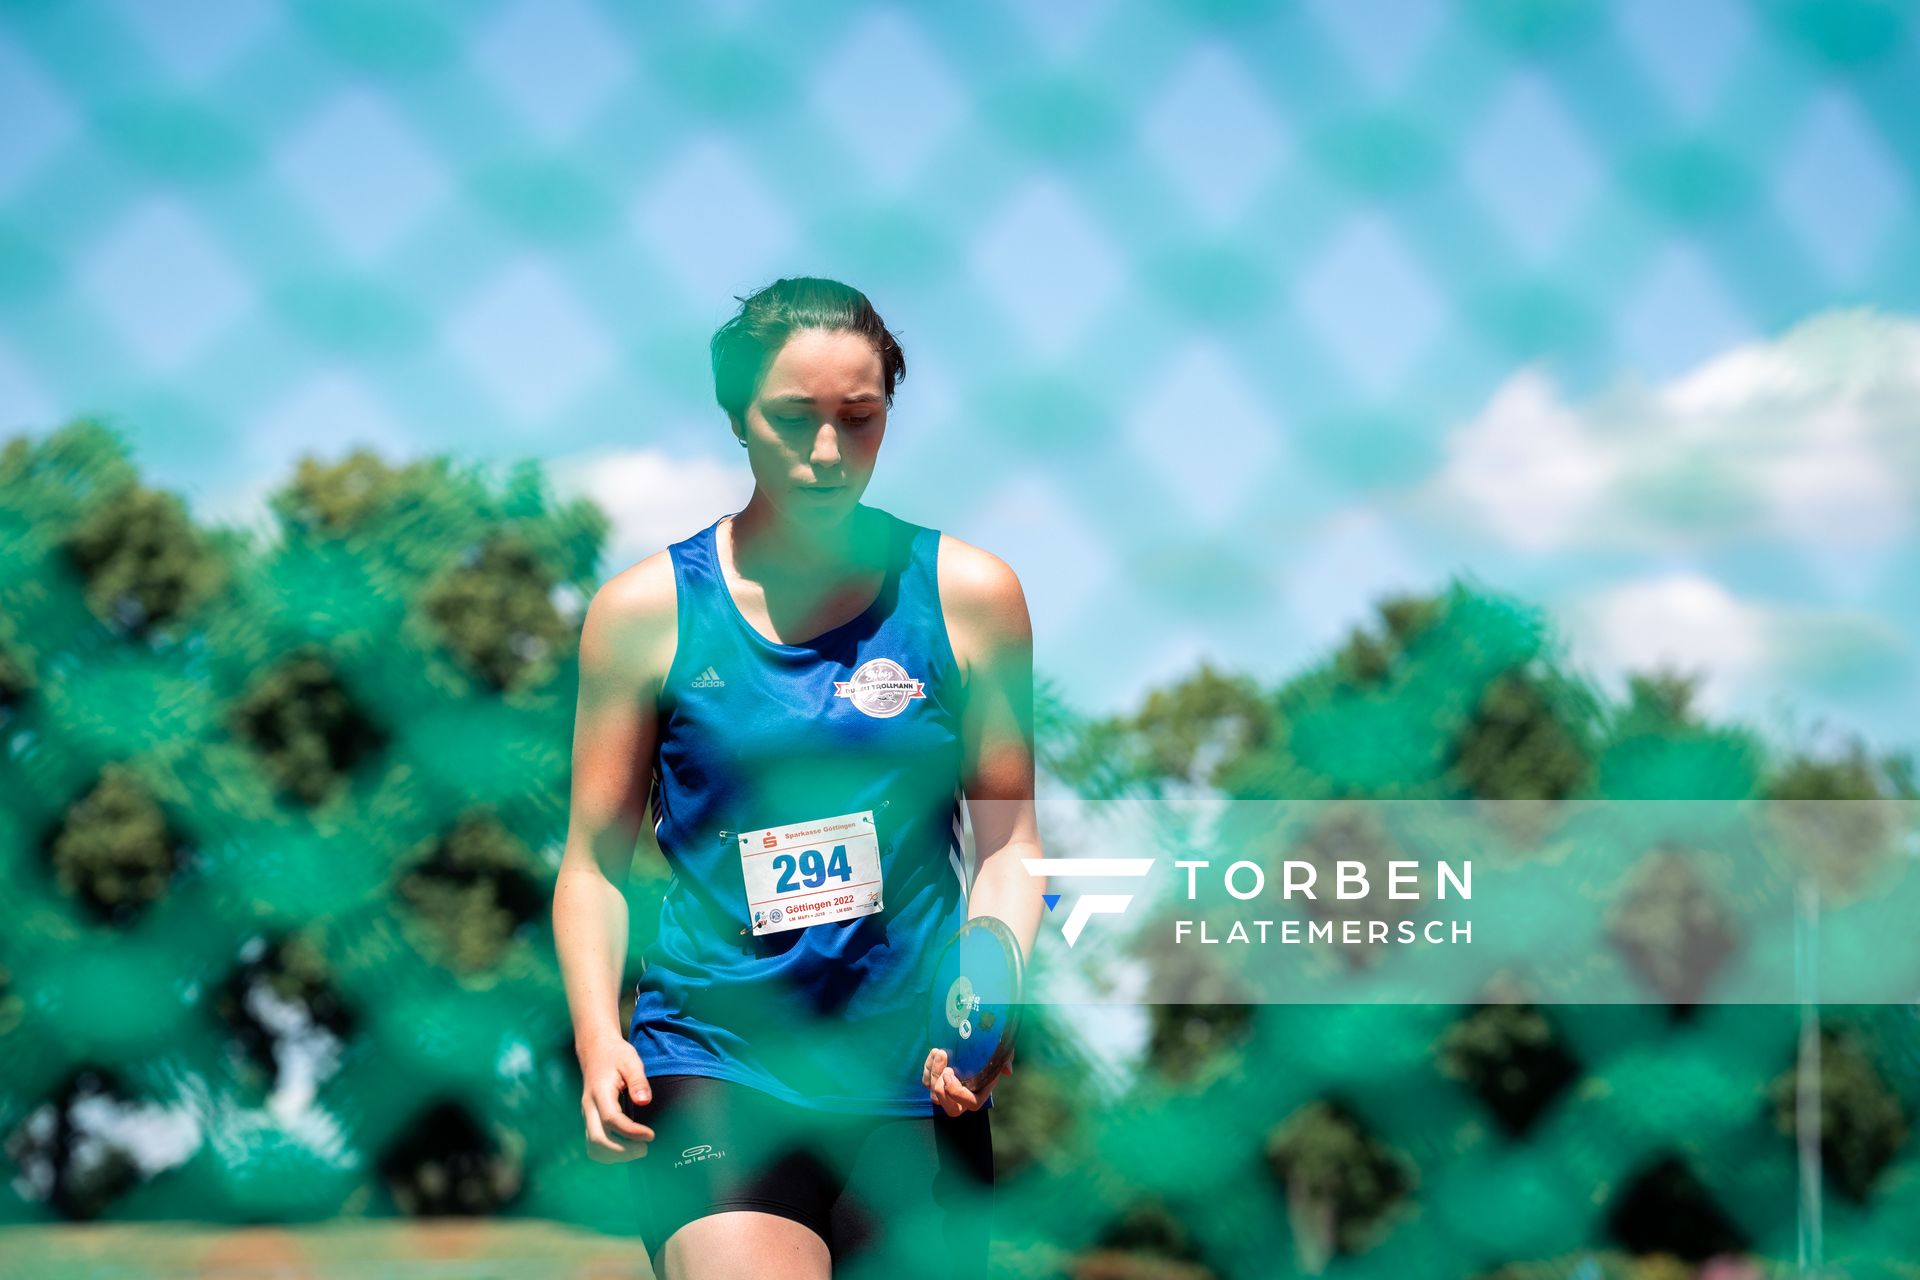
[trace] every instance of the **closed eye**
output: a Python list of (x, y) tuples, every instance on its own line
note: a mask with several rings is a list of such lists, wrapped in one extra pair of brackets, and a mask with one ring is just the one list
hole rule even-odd
[[(802, 416), (798, 417), (774, 417), (770, 419), (778, 428), (798, 430), (812, 425), (813, 421), (810, 417)], [(870, 414), (844, 419), (845, 426), (858, 427), (869, 425), (876, 416)]]

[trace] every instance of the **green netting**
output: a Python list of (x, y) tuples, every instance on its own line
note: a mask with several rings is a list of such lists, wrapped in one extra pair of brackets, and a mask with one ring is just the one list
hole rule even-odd
[[(1351, 596), (1332, 590), (1269, 612), (1241, 530), (1305, 563), (1335, 503), (1421, 479), (1492, 387), (1535, 360), (1581, 392), (1623, 375), (1656, 385), (1739, 341), (1788, 331), (1861, 378), (1877, 320), (1815, 315), (1839, 302), (1909, 310), (1918, 302), (1914, 15), (1868, 0), (1697, 6), (1500, 3), (1379, 11), (1327, 4), (1022, 5), (955, 14), (868, 8), (665, 14), (617, 6), (302, 5), (223, 22), (158, 6), (0, 5), (0, 429), (46, 432), (78, 412), (110, 412), (139, 442), (139, 462), (81, 433), (0, 476), (0, 652), (32, 682), (0, 715), (0, 1124), (17, 1177), (0, 1179), (0, 1221), (47, 1221), (33, 1136), (83, 1069), (109, 1070), (122, 1103), (185, 1115), (205, 1140), (184, 1161), (101, 1199), (100, 1217), (273, 1223), (401, 1214), (434, 1134), (464, 1114), (505, 1213), (630, 1233), (625, 1174), (583, 1158), (574, 1063), (548, 923), (515, 904), (548, 895), (563, 822), (573, 672), (565, 656), (509, 691), (487, 680), (489, 598), (455, 576), (502, 530), (531, 548), (545, 576), (500, 590), (587, 594), (618, 561), (597, 513), (552, 502), (535, 470), (303, 479), (270, 521), (239, 496), (356, 437), (399, 457), (453, 448), (481, 458), (672, 442), (713, 416), (700, 346), (728, 295), (799, 265), (870, 285), (907, 332), (927, 396), (902, 415), (901, 512), (937, 497), (963, 536), (992, 517), (1071, 558), (1026, 576), (1073, 694), (1121, 687), (1165, 655), (1121, 642), (1178, 620), (1258, 674), (1276, 739), (1210, 780), (1231, 795), (1757, 797), (1770, 756), (1748, 732), (1691, 722), (1612, 732), (1550, 640), (1544, 609), (1475, 583), (1430, 627), (1342, 666), (1302, 647)], [(1550, 1008), (1575, 1076), (1516, 1137), (1469, 1086), (1438, 1071), (1435, 1047), (1462, 1009), (1265, 1006), (1206, 1046), (1196, 1071), (1094, 1061), (1083, 1047), (1025, 1048), (996, 1120), (1014, 1152), (1000, 1200), (1008, 1272), (1062, 1275), (1145, 1203), (1163, 1202), (1185, 1240), (1122, 1238), (1122, 1250), (1241, 1277), (1297, 1274), (1301, 1248), (1265, 1144), (1291, 1118), (1331, 1095), (1419, 1176), (1334, 1276), (1460, 1275), (1536, 1259), (1535, 1275), (1617, 1276), (1608, 1215), (1648, 1162), (1674, 1152), (1762, 1255), (1795, 1258), (1806, 1226), (1792, 1138), (1776, 1127), (1767, 1091), (1796, 1062), (1798, 1009)], [(256, 942), (293, 938), (319, 959), (272, 974), (338, 1044), (299, 1115), (282, 1119), (229, 983)], [(1529, 912), (1495, 946), (1567, 937), (1625, 967), (1599, 939), (1643, 849), (1619, 828), (1524, 873)], [(1860, 1275), (1920, 1256), (1920, 1155), (1909, 1135), (1858, 1205), (1825, 1189), (1825, 1256)], [(1704, 465), (1636, 495), (1632, 513), (1692, 532), (1751, 514), (1755, 497)], [(497, 822), (506, 853), (421, 907), (401, 885), (463, 821)], [(129, 768), (150, 805), (71, 838), (85, 885), (61, 887), (53, 849), (110, 764)], [(277, 536), (245, 549), (208, 535), (196, 552), (152, 494), (116, 501), (145, 476)], [(1899, 1007), (1821, 1012), (1877, 1028), (1873, 1057), (1913, 1128), (1920, 1063)], [(269, 686), (283, 660), (310, 644), (377, 737)], [(1825, 946), (1855, 972), (1900, 922), (1868, 893), (1829, 911)], [(1718, 980), (1722, 994), (1791, 989), (1790, 956), (1736, 946)], [(1128, 785), (1126, 742), (1061, 715), (1108, 785)], [(1735, 918), (1801, 869), (1780, 854), (1765, 878), (1705, 886)], [(81, 529), (123, 553), (91, 576), (63, 549)], [(1853, 704), (1894, 724), (1904, 714), (1866, 665)], [(282, 743), (242, 739), (235, 710), (257, 696)], [(173, 630), (129, 623), (177, 594), (197, 601)], [(436, 593), (481, 615), (466, 636), (435, 622)], [(661, 885), (631, 884), (637, 953)], [(133, 890), (160, 852), (170, 868), (154, 901)], [(1885, 998), (1909, 998), (1917, 976), (1887, 966)], [(1691, 841), (1725, 839), (1707, 808)]]

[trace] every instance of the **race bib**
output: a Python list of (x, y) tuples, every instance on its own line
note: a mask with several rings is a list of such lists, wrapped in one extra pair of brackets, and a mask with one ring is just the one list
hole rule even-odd
[(883, 906), (878, 842), (872, 809), (839, 816), (738, 834), (752, 933), (757, 936), (880, 912)]

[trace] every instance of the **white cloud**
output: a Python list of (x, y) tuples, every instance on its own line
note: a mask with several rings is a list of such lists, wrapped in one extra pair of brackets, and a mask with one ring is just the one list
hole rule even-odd
[(1920, 504), (1920, 323), (1860, 309), (1817, 315), (1775, 340), (1738, 346), (1663, 385), (1626, 385), (1584, 404), (1569, 404), (1545, 375), (1531, 368), (1514, 374), (1477, 417), (1451, 433), (1442, 470), (1409, 498), (1411, 512), (1449, 527), (1475, 527), (1517, 551), (1697, 552), (1751, 543), (1785, 542), (1860, 587), (1890, 550), (1913, 533)]
[(1449, 461), (1432, 487), (1445, 503), (1457, 504), (1502, 540), (1521, 550), (1546, 552), (1566, 545), (1596, 525), (1620, 466), (1619, 451), (1592, 431), (1577, 413), (1562, 404), (1547, 378), (1525, 369), (1504, 383), (1480, 417), (1455, 433), (1447, 444)]
[(1850, 668), (1886, 672), (1911, 662), (1911, 645), (1893, 622), (1864, 612), (1742, 599), (1712, 578), (1688, 569), (1633, 579), (1590, 591), (1562, 604), (1556, 612), (1570, 638), (1575, 662), (1615, 677), (1617, 689), (1625, 672), (1670, 668), (1702, 676), (1697, 704), (1708, 716), (1721, 717), (1757, 712), (1785, 691), (1802, 700), (1836, 671)]
[(709, 458), (672, 456), (656, 449), (602, 451), (548, 460), (544, 466), (557, 492), (590, 498), (605, 511), (613, 525), (602, 558), (603, 573), (610, 575), (704, 527), (715, 519), (743, 507), (752, 492), (752, 477), (744, 463), (727, 464)]
[(1704, 675), (1698, 701), (1703, 712), (1724, 714), (1739, 692), (1749, 689), (1766, 668), (1773, 618), (1766, 609), (1740, 600), (1721, 584), (1696, 572), (1682, 571), (1610, 585), (1576, 598), (1557, 611), (1572, 639), (1575, 659), (1583, 665), (1615, 672), (1670, 668)]

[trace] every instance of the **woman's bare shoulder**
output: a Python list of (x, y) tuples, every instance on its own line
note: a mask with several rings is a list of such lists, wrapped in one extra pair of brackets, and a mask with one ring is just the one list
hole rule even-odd
[(941, 533), (937, 562), (937, 578), (942, 607), (956, 659), (964, 672), (969, 672), (989, 654), (1011, 646), (1031, 644), (1031, 623), (1024, 593), (1017, 574), (1003, 559), (993, 553), (945, 532)]
[(670, 553), (664, 549), (638, 561), (605, 581), (590, 601), (581, 635), (581, 661), (608, 675), (620, 674), (657, 687), (672, 660), (677, 628), (677, 591)]

